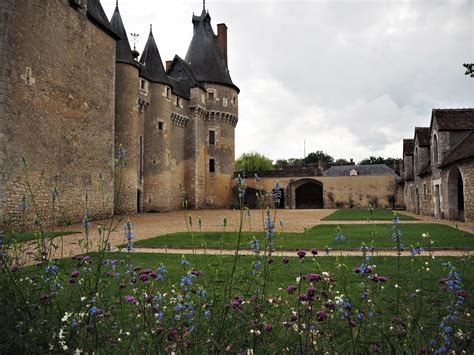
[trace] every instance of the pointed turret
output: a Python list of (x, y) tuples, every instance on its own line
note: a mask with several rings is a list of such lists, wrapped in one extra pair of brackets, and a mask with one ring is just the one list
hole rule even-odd
[(139, 62), (143, 65), (143, 70), (141, 75), (148, 80), (159, 83), (165, 84), (169, 84), (167, 76), (164, 69), (162, 60), (152, 32), (152, 27), (150, 24), (150, 32), (149, 37)]
[(116, 8), (111, 19), (111, 24), (112, 28), (120, 37), (116, 44), (116, 59), (118, 62), (122, 62), (131, 64), (136, 65), (129, 42), (128, 37), (120, 13), (117, 0)]
[(193, 15), (194, 34), (184, 61), (190, 64), (198, 80), (202, 82), (222, 84), (238, 89), (232, 82), (226, 63), (225, 55), (219, 47), (218, 37), (215, 35), (211, 25), (211, 16), (204, 6), (200, 16)]

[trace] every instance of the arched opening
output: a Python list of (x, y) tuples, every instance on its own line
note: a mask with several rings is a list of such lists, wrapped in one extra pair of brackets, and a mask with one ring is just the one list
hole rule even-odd
[(449, 219), (453, 219), (457, 220), (464, 221), (464, 187), (462, 175), (460, 171), (457, 167), (453, 167), (449, 173), (448, 184), (448, 207)]
[(420, 189), (416, 188), (416, 214), (420, 214), (420, 195), (419, 190)]
[(299, 209), (314, 209), (323, 208), (323, 187), (321, 183), (317, 181), (308, 181), (298, 186), (295, 190), (295, 207)]

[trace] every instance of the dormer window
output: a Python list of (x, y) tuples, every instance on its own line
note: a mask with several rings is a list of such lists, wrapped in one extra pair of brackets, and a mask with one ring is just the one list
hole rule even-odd
[(148, 92), (148, 81), (147, 81), (144, 79), (140, 79), (140, 94), (144, 95), (146, 96)]

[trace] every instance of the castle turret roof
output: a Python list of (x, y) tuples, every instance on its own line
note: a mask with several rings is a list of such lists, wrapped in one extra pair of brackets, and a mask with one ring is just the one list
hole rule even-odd
[(165, 72), (160, 54), (153, 35), (152, 29), (150, 26), (150, 32), (149, 37), (139, 62), (143, 65), (143, 69), (140, 74), (146, 79), (155, 82), (165, 84), (169, 84), (168, 78)]
[(119, 38), (118, 34), (113, 30), (111, 25), (107, 17), (99, 0), (89, 0), (87, 6), (87, 15), (91, 21), (103, 30), (109, 35), (115, 39)]
[(233, 87), (238, 90), (232, 81), (223, 55), (218, 45), (217, 38), (211, 26), (211, 18), (208, 11), (204, 9), (199, 17), (194, 15), (192, 20), (194, 27), (194, 33), (186, 55), (185, 60), (192, 68), (197, 78), (200, 82), (221, 84)]
[(133, 57), (127, 34), (120, 14), (119, 8), (117, 3), (117, 5), (114, 12), (110, 22), (113, 30), (117, 33), (120, 37), (116, 44), (116, 61), (121, 62), (137, 65)]

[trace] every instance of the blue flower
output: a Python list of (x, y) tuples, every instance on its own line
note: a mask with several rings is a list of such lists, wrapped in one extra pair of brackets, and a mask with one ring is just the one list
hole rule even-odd
[(207, 310), (204, 312), (204, 316), (206, 317), (210, 317), (211, 313), (209, 310)]
[(160, 313), (156, 314), (156, 317), (157, 321), (162, 321), (164, 318), (164, 313), (162, 312), (158, 312)]
[(92, 315), (95, 315), (97, 312), (97, 307), (94, 306), (89, 309), (89, 313)]

